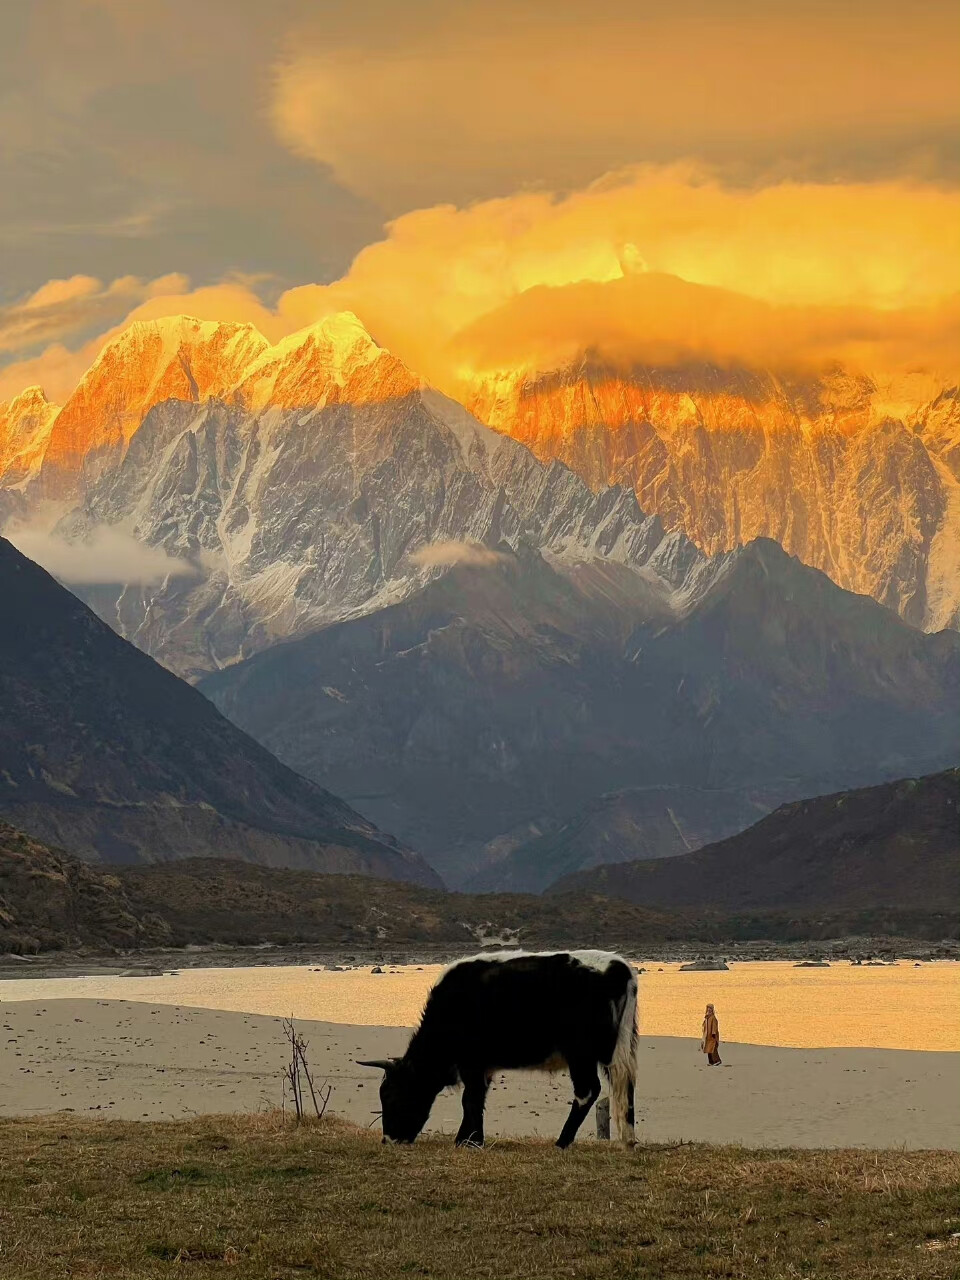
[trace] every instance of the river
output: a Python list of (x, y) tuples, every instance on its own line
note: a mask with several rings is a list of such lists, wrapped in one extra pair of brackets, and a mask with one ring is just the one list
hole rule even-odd
[[(828, 968), (799, 968), (788, 962), (734, 962), (728, 971), (681, 972), (678, 965), (640, 961), (640, 1029), (645, 1036), (698, 1037), (705, 1003), (714, 1002), (725, 1042), (790, 1047), (862, 1047), (940, 1051), (960, 1051), (960, 962), (942, 961), (916, 965), (911, 960), (875, 967), (835, 963)], [(185, 969), (158, 976), (100, 976), (0, 981), (0, 1001), (28, 1001), (83, 997), (98, 1000), (134, 1000), (155, 1004), (284, 1016), (364, 1026), (414, 1026), (430, 987), (442, 971), (442, 966), (394, 967), (375, 975), (367, 967), (339, 972), (302, 966), (265, 966)]]

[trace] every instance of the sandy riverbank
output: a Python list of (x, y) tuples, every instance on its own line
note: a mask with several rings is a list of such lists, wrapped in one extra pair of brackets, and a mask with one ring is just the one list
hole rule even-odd
[[(709, 1070), (693, 1039), (643, 1037), (640, 1056), (639, 1135), (651, 1141), (692, 1139), (757, 1146), (960, 1148), (960, 1054), (868, 1049), (790, 1049), (730, 1043), (724, 1046), (724, 1066)], [(25, 1115), (70, 1110), (79, 1115), (158, 1119), (278, 1106), (285, 1048), (279, 1019), (269, 1016), (114, 1000), (56, 999), (44, 1001), (6, 1001), (0, 1005), (0, 1115)], [(303, 1021), (298, 1024), (306, 1036), (318, 1078), (332, 1082), (331, 1110), (364, 1125), (378, 1107), (378, 1073), (354, 1066), (354, 1058), (402, 1053), (409, 1029)], [(517, 1073), (496, 1081), (488, 1107), (488, 1135), (558, 1133), (570, 1099), (567, 1076), (547, 1077)], [(437, 1100), (430, 1127), (452, 1133), (459, 1121), (459, 1098), (452, 1093)]]

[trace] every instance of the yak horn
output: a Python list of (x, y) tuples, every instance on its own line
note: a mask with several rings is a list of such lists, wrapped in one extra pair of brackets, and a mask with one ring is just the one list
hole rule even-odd
[(365, 1060), (357, 1060), (355, 1064), (360, 1066), (377, 1068), (385, 1071), (397, 1061), (396, 1057), (391, 1059)]

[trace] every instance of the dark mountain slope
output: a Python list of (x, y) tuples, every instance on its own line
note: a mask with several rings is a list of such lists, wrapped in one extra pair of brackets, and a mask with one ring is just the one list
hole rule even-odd
[(960, 754), (960, 637), (950, 630), (926, 636), (899, 620), (871, 599), (841, 589), (826, 575), (787, 555), (776, 542), (760, 538), (730, 556), (727, 568), (684, 616), (668, 628), (646, 622), (631, 638), (635, 661), (679, 679), (673, 690), (658, 682), (658, 692), (675, 708), (675, 728), (689, 749), (688, 764), (710, 786), (780, 777), (802, 779), (801, 795), (823, 794), (842, 785), (888, 780), (952, 765)]
[(331, 768), (354, 803), (381, 823), (391, 815), (445, 873), (473, 860), (481, 843), (534, 819), (633, 779), (635, 767), (619, 745), (631, 735), (630, 716), (608, 674), (616, 669), (626, 635), (641, 617), (666, 613), (653, 587), (624, 566), (600, 562), (568, 572), (551, 569), (535, 552), (482, 567), (458, 566), (400, 604), (282, 645), (202, 681), (199, 686), (231, 718), (311, 777)]
[[(954, 713), (960, 684), (960, 636), (917, 632), (871, 600), (845, 592), (765, 540), (728, 555), (686, 593), (666, 593), (662, 580), (628, 566), (595, 559), (568, 560), (524, 551), (478, 567), (459, 566), (402, 603), (286, 643), (206, 678), (200, 686), (223, 711), (299, 771), (327, 781), (367, 815), (421, 849), (453, 883), (462, 883), (497, 855), (501, 870), (475, 882), (488, 889), (534, 884), (525, 871), (519, 880), (503, 851), (554, 830), (602, 795), (627, 788), (689, 788), (726, 793), (717, 814), (739, 807), (745, 818), (788, 799), (945, 767), (960, 755), (960, 722)], [(541, 885), (572, 868), (566, 852), (553, 867), (549, 848), (534, 880)]]
[(661, 862), (647, 860), (602, 867), (566, 877), (553, 886), (551, 892), (605, 893), (659, 909), (697, 908), (724, 911), (779, 908), (840, 910), (888, 907), (955, 910), (960, 899), (960, 770), (953, 769), (933, 775), (786, 804), (742, 833), (692, 853)]
[(149, 912), (139, 912), (131, 906), (122, 882), (115, 875), (66, 855), (62, 850), (50, 848), (5, 823), (0, 823), (0, 952), (31, 952), (77, 946), (100, 948), (127, 948), (169, 942), (173, 934), (161, 917)]
[(578, 893), (545, 895), (445, 893), (409, 883), (260, 866), (231, 859), (183, 859), (160, 864), (108, 868), (82, 863), (0, 824), (0, 952), (31, 954), (52, 950), (106, 951), (203, 945), (306, 944), (341, 954), (350, 949), (376, 956), (409, 948), (445, 955), (471, 953), (488, 942), (531, 947), (600, 945), (638, 954), (648, 947), (673, 949), (689, 940), (699, 945), (757, 940), (801, 942), (851, 936), (938, 940), (957, 936), (957, 909), (823, 912), (743, 912), (731, 915), (695, 910), (667, 912), (600, 895)]
[(605, 794), (587, 804), (571, 819), (552, 831), (509, 849), (469, 880), (469, 891), (541, 892), (560, 877), (593, 867), (645, 857), (656, 858), (679, 855), (743, 830), (777, 803), (776, 794), (761, 791), (711, 790), (681, 786), (656, 786), (648, 788), (633, 788)]
[(339, 799), (291, 771), (225, 719), (202, 696), (117, 635), (39, 567), (0, 538), (0, 815), (35, 837), (56, 843), (87, 859), (121, 863), (215, 854), (327, 871), (355, 872), (437, 883), (423, 861), (377, 830)]

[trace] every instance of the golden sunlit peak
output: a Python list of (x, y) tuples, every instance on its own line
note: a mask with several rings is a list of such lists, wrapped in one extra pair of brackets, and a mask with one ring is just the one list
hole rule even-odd
[[(366, 403), (407, 395), (421, 384), (400, 361), (376, 344), (358, 317), (351, 311), (332, 312), (272, 345), (252, 323), (201, 319), (184, 313), (132, 321), (107, 341), (60, 412), (51, 406), (50, 417), (56, 417), (45, 454), (44, 468), (72, 471), (90, 450), (124, 446), (152, 407), (168, 399), (198, 402), (211, 398), (240, 402), (251, 409), (317, 407), (339, 400)], [(23, 404), (16, 415), (19, 421), (28, 415)]]
[(50, 403), (40, 385), (33, 385), (26, 388), (6, 404), (0, 403), (0, 469), (7, 484), (16, 483), (29, 474), (40, 464), (54, 420), (60, 407)]
[(356, 403), (369, 403), (408, 394), (419, 386), (420, 382), (401, 361), (376, 343), (354, 312), (346, 310), (329, 313), (309, 326), (297, 330), (265, 350), (250, 365), (236, 389), (237, 396), (244, 403), (257, 410), (270, 406), (286, 408), (324, 405), (334, 399), (349, 399)]
[(331, 342), (342, 343), (350, 343), (363, 342), (377, 345), (365, 326), (356, 314), (350, 309), (327, 314), (311, 326), (316, 332), (323, 333)]
[(292, 353), (310, 346), (322, 348), (325, 358), (337, 361), (350, 356), (357, 358), (357, 349), (362, 348), (365, 359), (375, 359), (383, 351), (354, 312), (346, 310), (328, 314), (311, 324), (295, 331), (283, 338), (264, 352), (263, 359), (270, 360), (287, 357)]
[(221, 320), (206, 320), (184, 313), (150, 318), (136, 318), (121, 328), (101, 352), (101, 356), (109, 347), (135, 343), (146, 338), (159, 337), (166, 344), (173, 342), (209, 342), (215, 339), (231, 340), (239, 336), (249, 336), (257, 343), (267, 346), (267, 340), (252, 323)]
[(45, 406), (49, 404), (43, 388), (38, 383), (25, 388), (9, 402), (11, 410), (15, 408), (25, 409), (29, 406)]

